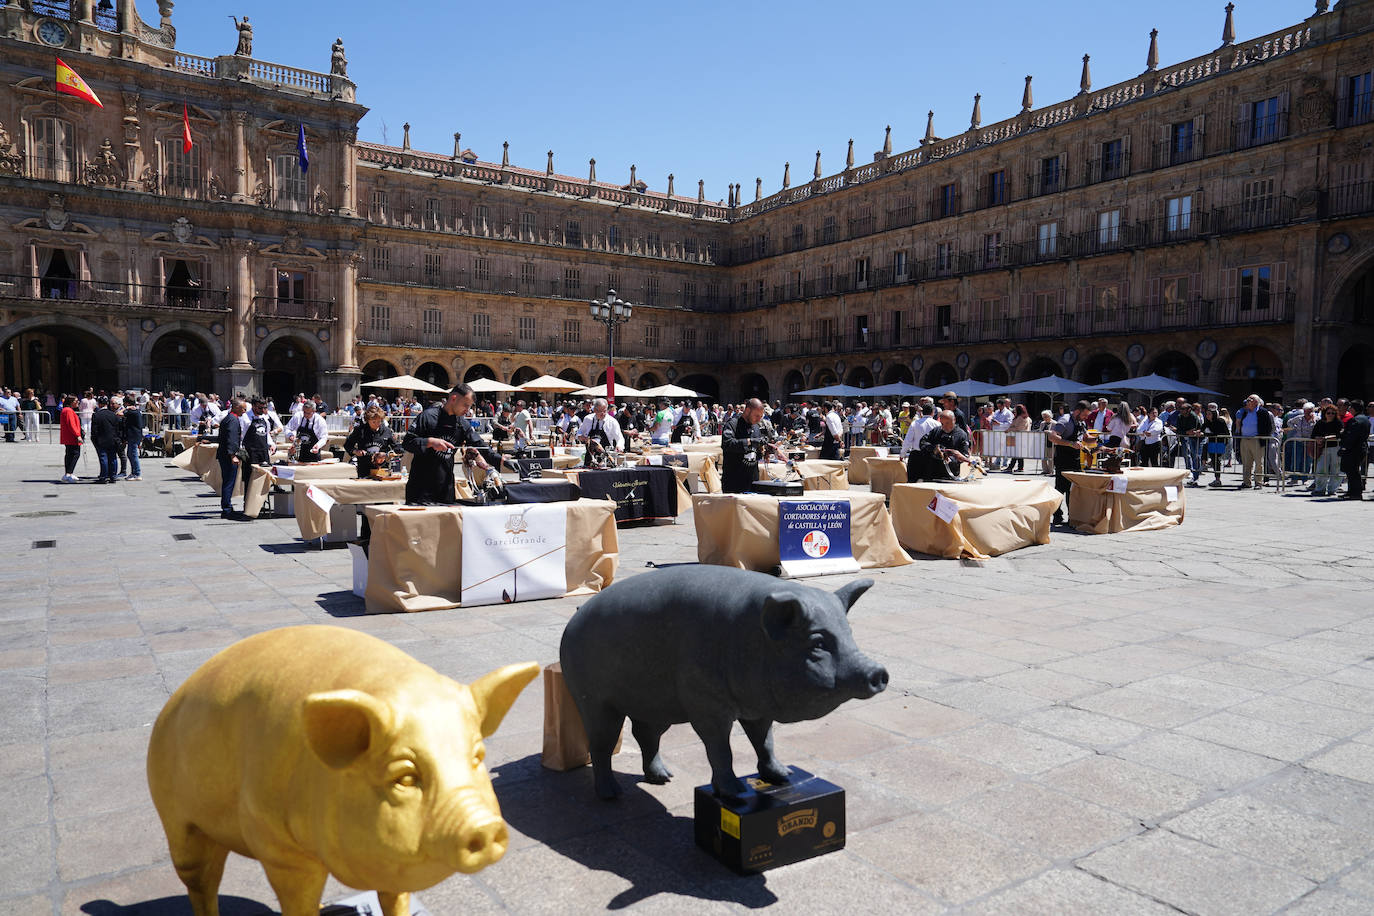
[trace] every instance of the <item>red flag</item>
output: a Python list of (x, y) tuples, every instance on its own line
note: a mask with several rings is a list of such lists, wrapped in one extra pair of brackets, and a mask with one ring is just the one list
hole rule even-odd
[(57, 92), (73, 95), (97, 106), (103, 109), (103, 104), (82, 78), (59, 58), (56, 58), (56, 65), (55, 88)]
[(193, 148), (193, 143), (189, 120), (187, 105), (183, 102), (183, 118), (182, 149), (184, 154), (189, 154)]
[(615, 371), (613, 366), (608, 366), (606, 378), (606, 393), (608, 403), (614, 404), (615, 394)]

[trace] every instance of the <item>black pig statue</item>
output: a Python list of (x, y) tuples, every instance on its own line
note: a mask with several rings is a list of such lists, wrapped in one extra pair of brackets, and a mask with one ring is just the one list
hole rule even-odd
[(773, 783), (787, 783), (790, 770), (774, 756), (772, 724), (822, 718), (850, 698), (867, 699), (886, 689), (889, 673), (857, 649), (847, 617), (850, 606), (874, 584), (870, 579), (854, 580), (832, 593), (754, 572), (726, 568), (683, 567), (641, 575), (615, 583), (580, 607), (565, 627), (560, 650), (563, 675), (587, 729), (597, 795), (613, 799), (621, 793), (611, 769), (611, 752), (627, 715), (643, 755), (645, 780), (660, 785), (672, 777), (659, 756), (660, 738), (672, 724), (689, 722), (704, 744), (712, 771), (712, 787), (718, 796), (739, 797), (746, 789), (733, 771), (730, 732), (737, 719), (757, 752), (759, 776)]

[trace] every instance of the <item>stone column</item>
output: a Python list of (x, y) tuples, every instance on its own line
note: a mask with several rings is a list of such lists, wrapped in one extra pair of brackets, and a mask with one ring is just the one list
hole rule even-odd
[(363, 259), (362, 252), (354, 251), (337, 251), (336, 256), (340, 263), (335, 334), (335, 365), (341, 370), (358, 370), (355, 348), (358, 317), (357, 296), (357, 281), (358, 269)]
[(252, 312), (253, 290), (251, 275), (251, 256), (257, 245), (252, 239), (236, 238), (229, 241), (233, 259), (233, 278), (229, 298), (230, 312), (226, 322), (226, 355), (231, 371), (251, 370), (248, 344), (252, 331), (253, 317)]
[(82, 23), (91, 24), (94, 20), (94, 0), (77, 0), (75, 13), (78, 21)]
[(357, 168), (357, 128), (351, 127), (341, 131), (341, 141), (339, 149), (341, 185), (340, 192), (339, 215), (351, 217), (357, 215), (356, 196)]
[(233, 126), (233, 143), (232, 148), (233, 166), (235, 177), (232, 201), (241, 203), (249, 201), (248, 176), (247, 172), (248, 158), (245, 137), (245, 131), (249, 118), (248, 112), (234, 111), (231, 115)]

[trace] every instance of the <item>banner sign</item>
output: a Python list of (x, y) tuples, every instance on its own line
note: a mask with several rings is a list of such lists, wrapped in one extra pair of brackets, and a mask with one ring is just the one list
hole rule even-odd
[(582, 471), (577, 477), (584, 498), (613, 500), (617, 503), (616, 522), (650, 519), (674, 518), (677, 514), (677, 491), (676, 476), (670, 468), (643, 466), (625, 469)]
[(462, 515), (461, 591), (460, 602), (462, 606), (493, 604), (561, 597), (566, 593), (566, 505), (555, 503), (464, 508)]
[(785, 578), (858, 572), (860, 568), (852, 556), (851, 533), (851, 506), (849, 500), (793, 498), (779, 499), (778, 533), (781, 570)]

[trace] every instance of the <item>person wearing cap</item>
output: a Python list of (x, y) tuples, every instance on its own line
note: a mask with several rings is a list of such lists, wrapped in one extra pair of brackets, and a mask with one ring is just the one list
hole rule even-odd
[(955, 425), (969, 433), (969, 426), (967, 418), (959, 406), (959, 399), (957, 395), (954, 391), (947, 391), (940, 398), (941, 405), (944, 409), (949, 410), (953, 413), (955, 420)]

